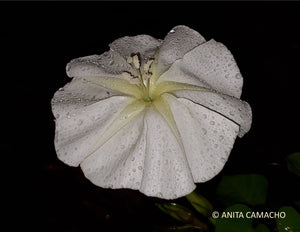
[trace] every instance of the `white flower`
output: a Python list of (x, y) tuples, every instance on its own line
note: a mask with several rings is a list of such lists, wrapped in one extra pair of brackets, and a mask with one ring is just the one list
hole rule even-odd
[(220, 172), (225, 164), (237, 135), (241, 137), (250, 129), (252, 116), (250, 106), (239, 99), (242, 89), (243, 79), (231, 53), (224, 45), (213, 40), (207, 42), (199, 33), (185, 26), (177, 26), (171, 30), (164, 40), (159, 40), (147, 35), (119, 38), (110, 45), (110, 50), (100, 55), (93, 55), (72, 60), (67, 66), (68, 77), (73, 77), (72, 81), (55, 93), (52, 102), (52, 107), (56, 120), (55, 148), (59, 159), (71, 166), (80, 165), (86, 177), (96, 185), (107, 188), (126, 188), (137, 189), (149, 196), (172, 199), (186, 195), (193, 191), (196, 183), (208, 181)]

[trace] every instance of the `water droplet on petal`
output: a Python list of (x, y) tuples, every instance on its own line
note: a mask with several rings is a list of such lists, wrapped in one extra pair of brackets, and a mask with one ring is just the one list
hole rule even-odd
[(215, 122), (214, 121), (210, 121), (210, 125), (215, 125)]
[(168, 32), (171, 34), (175, 33), (175, 30), (173, 29)]
[(242, 77), (240, 73), (237, 73), (235, 76), (236, 79), (241, 79)]

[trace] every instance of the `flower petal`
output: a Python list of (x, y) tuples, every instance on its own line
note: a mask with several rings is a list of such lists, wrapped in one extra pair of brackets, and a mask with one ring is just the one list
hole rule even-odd
[(234, 143), (236, 137), (238, 133), (238, 125), (230, 120), (200, 105), (194, 103), (189, 100), (181, 98), (177, 98), (169, 94), (163, 94), (168, 101), (172, 111), (183, 142), (184, 147), (189, 166), (190, 168), (195, 182), (205, 182), (217, 175), (222, 169), (229, 155)]
[(130, 64), (127, 63), (126, 59), (116, 52), (111, 50), (110, 50), (100, 55), (94, 55), (77, 58), (70, 61), (67, 65), (66, 69), (68, 77), (99, 76), (103, 76), (120, 74), (124, 72), (124, 71), (129, 72), (137, 76), (136, 70), (133, 69)]
[(221, 93), (240, 98), (243, 83), (243, 79), (238, 67), (231, 53), (224, 45), (213, 40), (207, 42), (196, 47), (192, 50), (184, 55), (183, 58), (173, 63), (169, 70), (162, 75), (159, 79), (159, 82), (168, 81), (181, 82), (213, 89)]
[(159, 50), (158, 62), (157, 66), (158, 70), (158, 75), (162, 74), (163, 72), (167, 70), (174, 61), (181, 58), (188, 52), (197, 46), (205, 42), (205, 39), (196, 31), (186, 26), (179, 25), (173, 28), (167, 35), (164, 39), (162, 44)]
[(240, 126), (239, 133), (239, 137), (241, 137), (250, 130), (251, 125), (252, 121), (252, 112), (250, 106), (247, 102), (241, 100), (230, 96), (213, 92), (205, 91), (188, 91), (182, 90), (184, 91), (177, 91), (172, 93), (178, 97), (188, 99), (195, 103), (199, 104), (206, 108), (215, 112), (231, 120), (236, 123)]
[(175, 136), (163, 117), (155, 111), (149, 108), (145, 116), (145, 122), (147, 127), (146, 148), (146, 155), (144, 163), (144, 172), (140, 191), (149, 196), (153, 196), (166, 199), (173, 199), (187, 195), (195, 189), (194, 181), (185, 155), (178, 142)]
[(130, 121), (136, 117), (144, 110), (146, 105), (143, 101), (138, 100), (134, 100), (134, 101), (127, 105), (120, 113), (111, 123), (106, 129), (99, 137), (97, 142), (91, 150), (90, 150), (88, 155), (92, 154), (93, 153), (97, 150), (106, 142), (113, 136), (122, 128), (127, 125)]
[(100, 86), (119, 93), (125, 95), (132, 96), (138, 99), (139, 99), (143, 96), (143, 92), (141, 90), (137, 85), (133, 84), (132, 85), (129, 81), (119, 78), (115, 78), (118, 76), (113, 77), (109, 76), (110, 77), (102, 76), (86, 76), (82, 77), (77, 77), (83, 80), (82, 81), (90, 82), (91, 84), (98, 85)]
[(146, 145), (145, 138), (146, 140), (146, 128), (144, 128), (144, 113), (142, 113), (120, 130), (95, 152), (84, 160), (80, 165), (86, 177), (93, 183), (98, 186), (106, 188), (124, 188), (139, 189), (143, 175), (143, 170)]
[(73, 111), (79, 110), (83, 110), (84, 108), (101, 100), (113, 96), (118, 95), (118, 93), (110, 90), (99, 85), (96, 85), (90, 82), (83, 80), (79, 78), (73, 78), (71, 82), (67, 83), (64, 87), (59, 89), (55, 94), (51, 102), (52, 108), (53, 113), (56, 118), (60, 117), (64, 117), (68, 114), (71, 115)]
[(146, 195), (169, 199), (173, 199), (190, 193), (195, 187), (186, 159), (175, 137), (166, 123), (162, 116), (149, 107), (145, 114), (141, 114), (122, 129), (98, 150), (81, 163), (81, 167), (87, 178), (97, 185), (102, 187), (117, 188), (125, 188), (138, 189)]
[(108, 127), (127, 105), (133, 101), (132, 98), (121, 96), (114, 96), (107, 99), (85, 106), (80, 107), (75, 104), (70, 104), (65, 106), (59, 102), (59, 104), (53, 103), (52, 105), (53, 111), (56, 115), (56, 122), (55, 145), (56, 151), (59, 159), (71, 166), (77, 166), (86, 158), (97, 143), (99, 139)]
[(126, 59), (126, 58), (131, 56), (134, 54), (139, 54), (143, 61), (151, 57), (153, 57), (156, 50), (160, 45), (161, 43), (162, 42), (148, 35), (138, 35), (136, 36), (126, 36), (118, 39), (113, 42), (109, 45), (111, 49), (117, 52)]

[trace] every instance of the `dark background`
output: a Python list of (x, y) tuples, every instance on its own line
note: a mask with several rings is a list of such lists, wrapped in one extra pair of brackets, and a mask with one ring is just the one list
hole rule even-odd
[[(237, 139), (229, 160), (221, 174), (209, 182), (198, 186), (198, 190), (210, 200), (215, 203), (215, 187), (223, 174), (256, 173), (264, 174), (269, 180), (269, 192), (272, 196), (268, 204), (269, 208), (277, 208), (281, 203), (287, 204), (299, 194), (299, 189), (294, 185), (295, 177), (287, 172), (285, 165), (285, 156), (293, 152), (300, 151), (299, 134), (300, 124), (299, 120), (300, 38), (299, 33), (300, 3), (267, 2), (261, 3), (188, 2), (142, 3), (135, 2), (91, 3), (1, 3), (0, 8), (1, 104), (2, 134), (1, 138), (2, 208), (6, 216), (4, 221), (12, 228), (35, 231), (150, 231), (162, 225), (174, 223), (154, 206), (158, 199), (146, 197), (138, 192), (130, 190), (112, 190), (102, 189), (93, 185), (84, 177), (79, 168), (72, 168), (57, 160), (53, 144), (54, 134), (54, 124), (50, 106), (50, 101), (55, 91), (70, 80), (65, 73), (65, 66), (71, 59), (92, 54), (100, 54), (107, 50), (109, 42), (126, 35), (149, 34), (161, 40), (174, 25), (186, 25), (198, 31), (208, 40), (212, 38), (226, 45), (233, 54), (244, 77), (244, 84), (242, 98), (251, 105), (253, 112), (253, 124), (250, 132), (241, 139)], [(178, 199), (184, 204), (184, 199)]]

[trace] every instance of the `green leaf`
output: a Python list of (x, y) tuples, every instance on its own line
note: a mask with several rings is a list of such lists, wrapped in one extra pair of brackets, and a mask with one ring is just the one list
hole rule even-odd
[(187, 195), (186, 197), (187, 199), (198, 212), (206, 217), (209, 216), (211, 216), (211, 213), (213, 209), (213, 207), (209, 201), (204, 197), (202, 195), (198, 194), (194, 191), (193, 192)]
[(281, 232), (299, 232), (300, 230), (300, 214), (292, 207), (283, 207), (279, 209), (279, 212), (285, 212), (285, 218), (276, 218), (276, 222), (278, 231)]
[(300, 176), (300, 152), (295, 152), (297, 153), (293, 153), (288, 156), (287, 156), (286, 160), (287, 166), (289, 171), (295, 174)]
[(269, 232), (269, 230), (264, 224), (260, 224), (255, 228), (253, 228), (252, 223), (253, 219), (251, 218), (247, 218), (246, 214), (247, 212), (251, 212), (251, 209), (245, 205), (240, 204), (236, 204), (234, 205), (229, 207), (220, 214), (218, 219), (217, 220), (216, 225), (215, 232)]
[(264, 176), (256, 174), (249, 174), (245, 175), (224, 176), (221, 180), (217, 188), (217, 196), (225, 206), (227, 206), (238, 203), (244, 203), (251, 206), (264, 204), (266, 200), (268, 183), (266, 178)]

